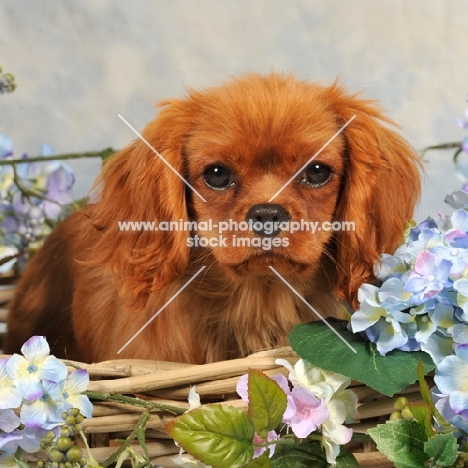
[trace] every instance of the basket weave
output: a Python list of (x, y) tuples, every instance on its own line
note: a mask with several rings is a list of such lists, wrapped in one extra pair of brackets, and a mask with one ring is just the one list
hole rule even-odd
[[(191, 386), (195, 385), (203, 403), (220, 403), (246, 409), (246, 406), (236, 393), (236, 385), (239, 377), (247, 372), (249, 368), (260, 369), (268, 375), (281, 374), (288, 375), (289, 371), (282, 366), (275, 364), (276, 358), (283, 358), (294, 364), (298, 358), (289, 347), (283, 347), (257, 353), (245, 358), (201, 365), (191, 365), (159, 361), (137, 360), (115, 360), (93, 364), (71, 363), (88, 370), (90, 377), (89, 390), (104, 393), (115, 393), (136, 396), (152, 401), (188, 409), (187, 397)], [(114, 440), (126, 438), (135, 427), (143, 409), (118, 403), (94, 401), (93, 419), (84, 420), (83, 427), (94, 457), (101, 462), (117, 450)], [(364, 433), (369, 429), (386, 420), (393, 409), (393, 402), (399, 395), (389, 398), (357, 382), (353, 382), (350, 387), (357, 394), (359, 402), (358, 413), (355, 423), (351, 425), (356, 433)], [(147, 425), (146, 435), (148, 451), (155, 466), (172, 467), (180, 466), (173, 461), (179, 450), (162, 428), (175, 416), (171, 413), (162, 411), (153, 411)], [(373, 442), (347, 446), (355, 455), (362, 468), (390, 468), (394, 465), (377, 451)], [(411, 402), (421, 398), (416, 384), (402, 392)], [(0, 345), (5, 328), (6, 310), (0, 308)], [(28, 462), (34, 465), (41, 453), (30, 455)]]

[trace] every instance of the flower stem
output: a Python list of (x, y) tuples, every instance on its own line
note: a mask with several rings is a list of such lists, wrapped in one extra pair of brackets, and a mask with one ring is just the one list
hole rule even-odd
[[(128, 447), (132, 444), (133, 440), (137, 437), (138, 431), (142, 429), (144, 431), (145, 426), (151, 416), (149, 412), (145, 410), (141, 415), (137, 424), (135, 428), (129, 435), (124, 442), (115, 453), (109, 456), (102, 464), (103, 467), (106, 468), (117, 460), (122, 453), (126, 451)], [(146, 447), (146, 443), (142, 447), (145, 452), (145, 456), (148, 453)]]
[(172, 413), (176, 415), (180, 415), (185, 413), (187, 409), (169, 405), (143, 400), (139, 398), (126, 396), (124, 395), (108, 393), (103, 393), (91, 391), (86, 391), (85, 393), (88, 397), (92, 399), (110, 402), (116, 402), (144, 408), (147, 410), (156, 410), (167, 411)]
[(33, 157), (22, 159), (4, 159), (0, 160), (0, 166), (9, 165), (13, 165), (25, 163), (40, 162), (44, 162), (58, 160), (68, 160), (84, 158), (88, 158), (99, 157), (103, 160), (107, 159), (117, 151), (112, 148), (108, 147), (103, 150), (99, 151), (94, 151), (79, 153), (72, 153), (62, 154), (47, 156), (41, 156)]
[(441, 149), (450, 149), (461, 148), (461, 142), (448, 142), (450, 143), (446, 143), (437, 145), (429, 146), (423, 149), (421, 153), (421, 157), (422, 157), (429, 151)]

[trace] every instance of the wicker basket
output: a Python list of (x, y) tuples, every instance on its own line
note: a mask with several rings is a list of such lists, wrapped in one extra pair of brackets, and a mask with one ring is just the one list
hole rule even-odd
[[(92, 364), (73, 363), (88, 370), (91, 379), (89, 390), (105, 393), (116, 393), (128, 395), (137, 395), (148, 400), (184, 408), (188, 408), (187, 397), (190, 387), (196, 384), (196, 390), (201, 396), (203, 403), (218, 402), (244, 408), (244, 403), (238, 397), (235, 390), (238, 377), (247, 372), (249, 368), (260, 369), (268, 375), (281, 373), (287, 375), (288, 371), (283, 367), (275, 364), (275, 360), (280, 357), (293, 363), (298, 359), (290, 348), (285, 347), (254, 354), (246, 358), (202, 365), (190, 365), (157, 361), (131, 360), (118, 360)], [(84, 431), (88, 437), (93, 454), (98, 461), (102, 461), (117, 449), (112, 440), (125, 438), (134, 429), (142, 409), (118, 403), (94, 401), (93, 418), (84, 421)], [(393, 410), (393, 402), (398, 396), (391, 398), (382, 395), (370, 388), (353, 381), (352, 387), (359, 399), (360, 403), (356, 420), (352, 426), (355, 432), (364, 433), (368, 429), (385, 420)], [(163, 425), (175, 417), (167, 412), (154, 411), (148, 423), (146, 431), (148, 450), (154, 464), (166, 467), (177, 467), (173, 460), (179, 450), (163, 430)], [(389, 468), (393, 466), (384, 456), (375, 451), (375, 445), (368, 442), (363, 444), (355, 444), (349, 447), (359, 462), (361, 467), (376, 468)], [(417, 386), (407, 388), (403, 393), (411, 402), (420, 398)], [(36, 457), (32, 456), (29, 460), (34, 463)]]
[[(285, 359), (294, 364), (298, 358), (289, 346), (256, 353), (246, 358), (202, 365), (194, 365), (157, 361), (135, 360), (114, 360), (94, 364), (72, 363), (88, 370), (91, 379), (89, 390), (104, 393), (117, 393), (127, 395), (135, 395), (148, 400), (188, 409), (187, 397), (190, 387), (195, 385), (203, 403), (222, 403), (242, 408), (246, 407), (235, 391), (238, 378), (252, 368), (261, 370), (268, 375), (281, 373), (287, 376), (288, 370), (274, 363), (277, 358)], [(134, 428), (143, 409), (118, 403), (94, 401), (93, 418), (84, 421), (84, 429), (94, 456), (98, 461), (102, 461), (117, 450), (114, 440), (126, 438)], [(393, 409), (393, 402), (399, 395), (389, 398), (357, 382), (352, 382), (352, 388), (359, 398), (358, 414), (352, 427), (356, 433), (364, 433), (370, 428), (386, 420)], [(168, 412), (154, 411), (146, 426), (147, 447), (155, 466), (178, 467), (173, 460), (179, 450), (163, 429), (164, 425), (175, 416)], [(355, 455), (362, 468), (390, 468), (394, 466), (383, 455), (376, 451), (373, 443), (367, 442), (362, 444), (353, 444), (348, 447)], [(416, 384), (402, 392), (411, 402), (421, 398)], [(0, 344), (5, 329), (6, 309), (0, 307)], [(37, 458), (36, 454), (27, 459), (33, 466)]]

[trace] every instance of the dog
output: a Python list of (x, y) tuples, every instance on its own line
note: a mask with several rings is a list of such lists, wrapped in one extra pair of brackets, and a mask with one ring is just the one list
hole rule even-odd
[[(411, 217), (420, 192), (420, 165), (418, 156), (374, 102), (348, 92), (338, 83), (326, 86), (297, 79), (292, 76), (274, 73), (267, 75), (249, 74), (201, 91), (189, 90), (185, 98), (163, 101), (158, 114), (137, 139), (105, 163), (89, 204), (58, 225), (28, 266), (17, 287), (9, 313), (4, 351), (14, 354), (31, 335), (45, 335), (55, 356), (89, 362), (120, 358), (139, 358), (200, 364), (245, 356), (256, 351), (287, 344), (287, 335), (295, 324), (317, 320), (316, 311), (325, 317), (346, 317), (345, 302), (355, 309), (360, 284), (375, 281), (373, 269), (381, 253), (392, 253), (402, 241), (406, 223)], [(173, 223), (173, 229), (122, 229), (122, 221)], [(355, 228), (334, 230), (345, 222)], [(190, 229), (175, 229), (189, 222)], [(306, 227), (316, 224), (315, 233)]]

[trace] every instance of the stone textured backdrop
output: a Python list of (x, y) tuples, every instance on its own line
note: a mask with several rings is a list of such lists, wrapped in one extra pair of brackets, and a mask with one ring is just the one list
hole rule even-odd
[[(182, 96), (185, 88), (214, 85), (232, 75), (248, 72), (290, 71), (302, 78), (330, 83), (339, 75), (351, 91), (366, 89), (366, 95), (380, 100), (416, 148), (447, 141), (459, 140), (466, 134), (454, 124), (453, 117), (463, 116), (468, 88), (468, 2), (464, 0), (429, 1), (425, 0), (347, 0), (96, 0), (89, 2), (74, 0), (2, 0), (0, 4), (0, 63), (4, 70), (15, 74), (18, 87), (14, 93), (0, 97), (0, 132), (13, 136), (18, 153), (37, 154), (42, 143), (52, 144), (57, 152), (71, 152), (123, 146), (134, 136), (116, 115), (120, 113), (139, 130), (155, 113), (153, 104), (164, 98)], [(461, 186), (451, 165), (451, 152), (435, 152), (428, 155), (424, 194), (416, 216), (419, 220), (444, 208), (443, 199), (446, 193)], [(80, 196), (87, 191), (99, 168), (98, 161), (74, 162), (78, 180), (76, 191)]]

